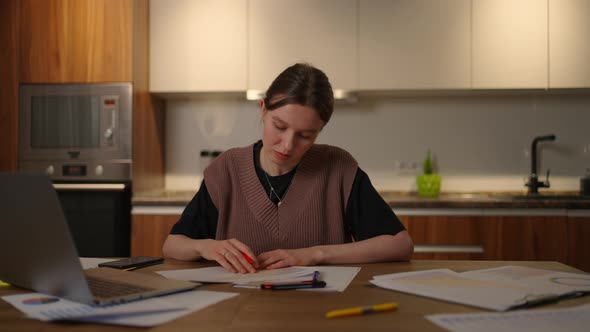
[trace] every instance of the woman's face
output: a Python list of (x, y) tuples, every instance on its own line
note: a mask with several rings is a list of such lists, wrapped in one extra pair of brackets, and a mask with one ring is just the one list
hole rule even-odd
[(295, 104), (289, 104), (271, 111), (266, 110), (264, 103), (262, 101), (263, 136), (262, 138), (263, 144), (261, 156), (263, 165), (271, 169), (264, 169), (274, 176), (286, 173), (294, 168), (300, 161), (303, 156), (314, 143), (324, 124), (316, 111), (308, 106), (303, 106)]

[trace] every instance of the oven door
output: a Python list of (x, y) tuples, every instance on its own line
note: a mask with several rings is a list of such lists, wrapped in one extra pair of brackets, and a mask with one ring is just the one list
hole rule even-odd
[(79, 254), (82, 257), (126, 257), (130, 255), (131, 196), (130, 183), (54, 183), (54, 187), (58, 193), (59, 199)]

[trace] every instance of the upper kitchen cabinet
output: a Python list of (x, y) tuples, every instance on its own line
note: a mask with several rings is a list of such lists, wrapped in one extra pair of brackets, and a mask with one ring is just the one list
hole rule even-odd
[(470, 32), (471, 16), (471, 0), (450, 0), (446, 1), (432, 0), (403, 0), (399, 1), (377, 0), (360, 0), (359, 11), (359, 35), (360, 89), (367, 90), (406, 89), (466, 89), (471, 87), (471, 36)]
[(209, 92), (246, 91), (247, 19), (247, 0), (150, 0), (150, 92)]
[(249, 0), (249, 25), (248, 38), (249, 44), (248, 67), (249, 76), (247, 88), (265, 91), (275, 77), (287, 67), (298, 62), (307, 62), (323, 70), (328, 75), (334, 89), (356, 89), (358, 85), (357, 9), (355, 0)]
[(548, 15), (547, 0), (472, 0), (472, 35), (473, 89), (495, 89), (548, 88), (548, 47), (547, 34), (548, 28), (547, 21)]
[(20, 5), (20, 55), (19, 74), (21, 83), (101, 82), (128, 82), (132, 80), (132, 10), (133, 4), (132, 0), (98, 0), (76, 1), (54, 0), (21, 0)]
[(590, 0), (549, 0), (549, 55), (550, 63), (549, 88), (590, 88)]

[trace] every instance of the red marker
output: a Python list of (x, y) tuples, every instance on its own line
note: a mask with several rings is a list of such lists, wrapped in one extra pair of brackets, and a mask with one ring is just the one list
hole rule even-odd
[(241, 253), (247, 261), (247, 262), (252, 264), (253, 262), (252, 258), (251, 258), (245, 253), (241, 251), (240, 251)]

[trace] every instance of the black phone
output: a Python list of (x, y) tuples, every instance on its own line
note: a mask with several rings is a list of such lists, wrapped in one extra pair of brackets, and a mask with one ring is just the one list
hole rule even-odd
[(99, 267), (106, 267), (120, 269), (136, 269), (153, 265), (160, 264), (164, 262), (163, 258), (144, 256), (139, 256), (135, 257), (127, 258), (106, 262), (98, 264)]

